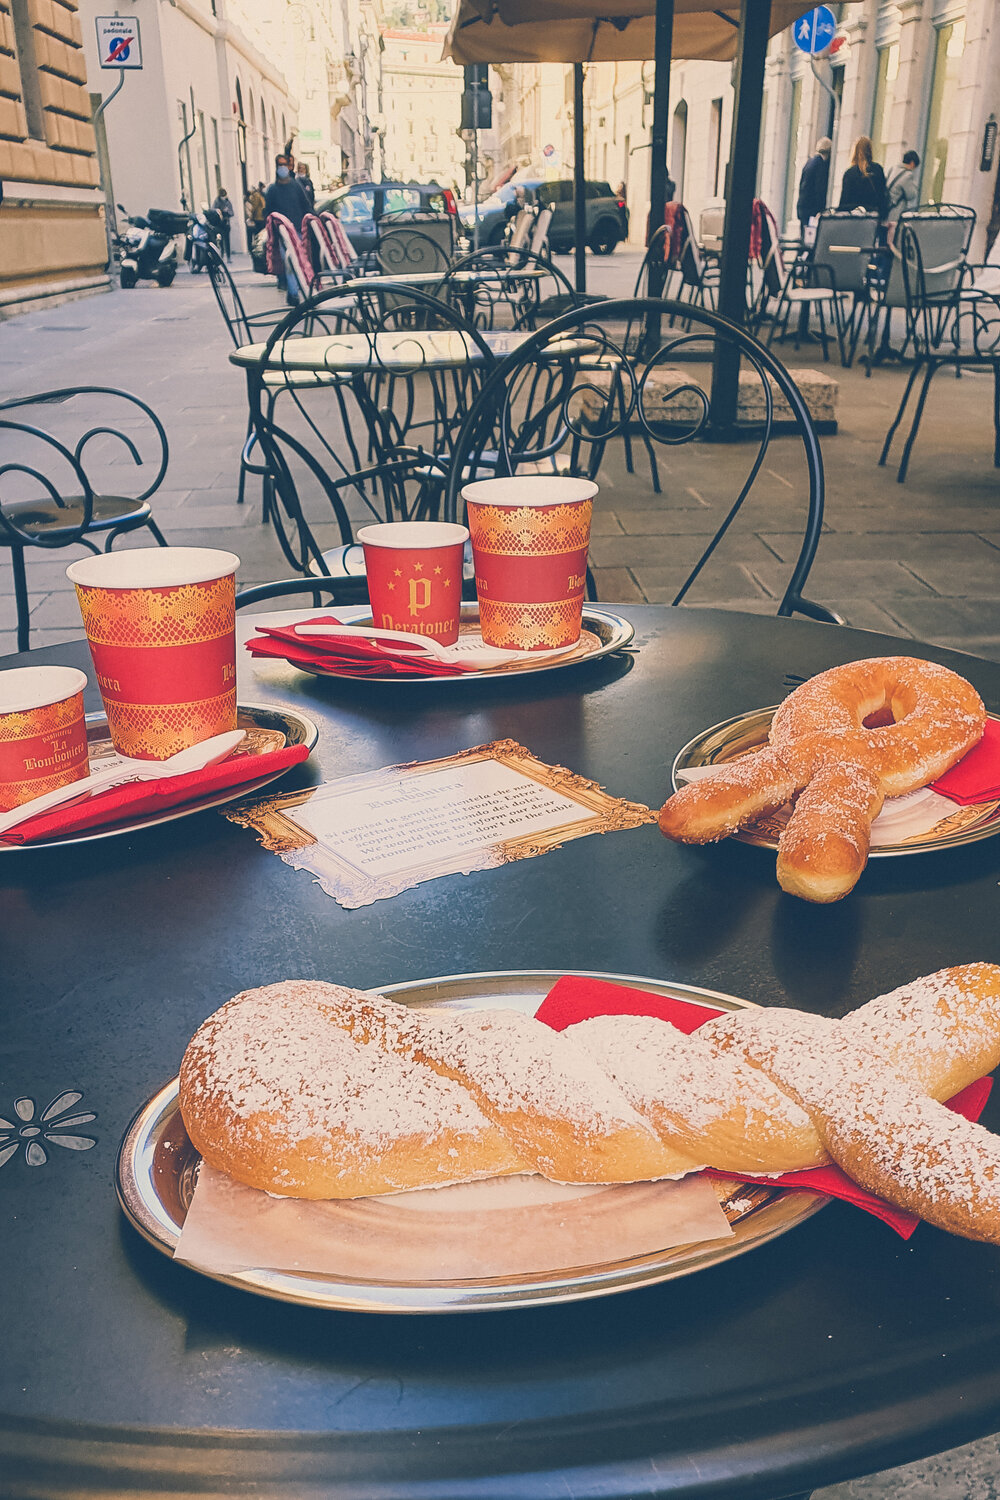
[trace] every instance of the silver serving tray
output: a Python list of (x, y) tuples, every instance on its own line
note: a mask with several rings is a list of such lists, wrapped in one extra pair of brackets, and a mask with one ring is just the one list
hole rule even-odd
[[(270, 1298), (329, 1309), (417, 1314), (511, 1309), (592, 1298), (673, 1279), (721, 1263), (767, 1243), (812, 1216), (830, 1200), (824, 1196), (800, 1190), (762, 1188), (740, 1184), (731, 1195), (734, 1205), (749, 1204), (746, 1213), (733, 1205), (728, 1212), (735, 1239), (676, 1247), (624, 1261), (599, 1265), (555, 1267), (542, 1273), (482, 1280), (386, 1283), (259, 1269), (230, 1274), (201, 1273)], [(120, 1146), (116, 1172), (118, 1196), (125, 1213), (140, 1234), (164, 1254), (173, 1255), (192, 1196), (201, 1159), (188, 1138), (179, 1113), (176, 1078), (159, 1091), (135, 1116)], [(572, 972), (727, 1010), (746, 1008), (749, 1002), (706, 989), (628, 975), (558, 970), (527, 970), (450, 976), (392, 985), (377, 991), (410, 1006), (461, 1009), (507, 1007), (533, 1014), (561, 974)], [(364, 1200), (349, 1200), (349, 1211), (355, 1215)]]
[[(693, 738), (677, 753), (671, 768), (672, 787), (675, 792), (683, 784), (677, 774), (690, 767), (721, 763), (753, 750), (765, 742), (777, 705), (744, 713), (712, 726)], [(973, 843), (1000, 832), (1000, 799), (967, 807), (956, 805), (955, 812), (935, 828), (904, 842), (873, 846), (868, 854), (871, 859), (929, 853)], [(777, 851), (780, 815), (776, 820), (751, 825), (730, 836), (741, 842)]]
[[(635, 630), (630, 622), (613, 612), (585, 603), (582, 615), (582, 631), (593, 639), (593, 643), (587, 642), (588, 649), (553, 660), (518, 663), (497, 670), (469, 672), (448, 676), (394, 675), (356, 677), (320, 668), (295, 665), (296, 669), (324, 678), (374, 683), (466, 685), (485, 680), (503, 679), (559, 670), (594, 661), (628, 647), (634, 638)], [(372, 613), (367, 605), (337, 608), (337, 616), (343, 624), (372, 623)], [(462, 626), (475, 627), (479, 621), (478, 604), (471, 603), (462, 605), (460, 620)]]
[[(130, 834), (221, 806), (261, 789), (293, 768), (287, 767), (240, 785), (165, 811), (136, 818), (111, 828), (101, 828), (28, 844), (0, 843), (0, 853), (29, 853), (34, 850), (66, 847)], [(237, 707), (237, 726), (241, 728), (277, 731), (283, 735), (286, 745), (305, 744), (311, 752), (320, 738), (317, 725), (305, 715), (290, 710), (242, 703)], [(86, 715), (88, 742), (92, 745), (109, 739), (107, 718), (103, 711)]]

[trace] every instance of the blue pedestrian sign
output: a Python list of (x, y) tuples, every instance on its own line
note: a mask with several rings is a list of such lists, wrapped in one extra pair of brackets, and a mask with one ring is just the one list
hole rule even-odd
[(817, 55), (827, 50), (834, 38), (838, 24), (833, 11), (827, 5), (820, 5), (799, 18), (793, 25), (793, 38), (797, 47), (806, 54)]

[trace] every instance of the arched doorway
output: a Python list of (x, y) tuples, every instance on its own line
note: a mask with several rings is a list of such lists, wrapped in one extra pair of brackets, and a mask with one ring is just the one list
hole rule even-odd
[(245, 202), (248, 192), (247, 151), (247, 131), (240, 79), (236, 77), (235, 86), (237, 113), (237, 145), (242, 187), (242, 195)]
[(684, 202), (684, 185), (686, 154), (687, 117), (688, 111), (686, 101), (681, 100), (674, 109), (671, 134), (670, 167), (670, 175), (675, 184), (674, 200), (678, 202)]

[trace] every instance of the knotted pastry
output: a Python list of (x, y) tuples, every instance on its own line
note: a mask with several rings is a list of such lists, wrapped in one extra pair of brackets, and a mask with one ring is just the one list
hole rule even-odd
[(723, 765), (716, 773), (678, 789), (658, 814), (660, 831), (677, 842), (702, 843), (720, 840), (795, 798), (795, 808), (778, 842), (777, 876), (783, 890), (816, 902), (838, 901), (854, 887), (868, 859), (873, 821), (887, 796), (898, 796), (929, 784), (962, 758), (981, 739), (987, 718), (984, 705), (973, 687), (956, 673), (936, 664), (903, 656), (864, 660), (825, 671), (793, 691), (774, 713), (766, 748)]
[(180, 1077), (180, 1107), (191, 1141), (210, 1164), (254, 1188), (304, 1198), (349, 1198), (489, 1176), (532, 1171), (565, 1183), (606, 1183), (681, 1176), (705, 1166), (753, 1175), (781, 1173), (834, 1161), (870, 1191), (956, 1233), (1000, 1243), (1000, 1139), (939, 1104), (1000, 1063), (1000, 967), (978, 963), (940, 971), (873, 1001), (838, 1022), (785, 1009), (743, 1010), (716, 1018), (688, 1037), (657, 1017), (604, 1015), (556, 1032), (519, 1011), (415, 1011), (383, 998), (316, 981), (289, 981), (238, 994), (203, 1024), (185, 1051)]

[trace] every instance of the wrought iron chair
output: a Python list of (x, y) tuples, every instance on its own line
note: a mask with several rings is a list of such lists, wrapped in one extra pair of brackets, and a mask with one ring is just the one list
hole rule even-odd
[(895, 233), (886, 255), (887, 266), (873, 279), (870, 296), (866, 358), (866, 377), (881, 357), (891, 354), (890, 337), (892, 311), (901, 309), (906, 315), (906, 339), (899, 353), (904, 355), (909, 345), (911, 322), (907, 312), (908, 300), (901, 248), (907, 231), (918, 246), (922, 268), (922, 283), (928, 296), (942, 299), (951, 312), (950, 298), (963, 283), (966, 273), (969, 249), (976, 222), (975, 212), (966, 206), (949, 204), (929, 204), (904, 212), (896, 222)]
[[(248, 373), (252, 419), (273, 480), (275, 533), (288, 564), (298, 571), (343, 580), (348, 593), (353, 578), (357, 597), (365, 598), (363, 551), (354, 541), (354, 520), (428, 519), (439, 513), (454, 429), (495, 358), (480, 334), (443, 300), (415, 289), (406, 294), (375, 285), (357, 296), (349, 325), (339, 315), (326, 326), (325, 306), (337, 303), (337, 292), (317, 294), (283, 320), (270, 336), (261, 365)], [(268, 398), (267, 375), (290, 373), (296, 335), (307, 322), (314, 341), (328, 335), (322, 371), (337, 377), (331, 390), (289, 386), (279, 408)]]
[(385, 274), (400, 275), (431, 273), (446, 273), (451, 262), (451, 228), (447, 226), (448, 243), (446, 247), (442, 240), (445, 232), (434, 223), (422, 220), (418, 223), (388, 223), (389, 215), (380, 220), (378, 239), (375, 254), (379, 267)]
[[(852, 363), (869, 296), (870, 270), (880, 223), (877, 214), (856, 214), (838, 211), (819, 214), (812, 250), (796, 258), (786, 270), (766, 341), (769, 347), (776, 335), (783, 339), (787, 336), (789, 317), (794, 309), (800, 313), (795, 325), (795, 349), (799, 347), (803, 317), (814, 307), (819, 321), (819, 335), (826, 361), (829, 357), (825, 310), (831, 311), (843, 367)], [(843, 304), (848, 297), (851, 301), (851, 312), (845, 320)]]
[[(825, 477), (818, 438), (803, 398), (781, 363), (757, 340), (707, 307), (648, 298), (613, 301), (569, 313), (536, 332), (488, 376), (456, 439), (448, 481), (444, 518), (457, 520), (462, 510), (461, 490), (465, 475), (476, 471), (483, 454), (492, 454), (498, 476), (553, 469), (596, 478), (610, 442), (639, 432), (648, 444), (675, 451), (684, 444), (713, 437), (716, 428), (711, 381), (713, 355), (720, 349), (746, 367), (740, 382), (740, 404), (757, 403), (747, 434), (753, 438), (745, 480), (723, 500), (721, 518), (675, 592), (672, 603), (682, 603), (740, 513), (761, 472), (778, 414), (801, 441), (807, 477), (803, 536), (790, 577), (776, 608), (779, 615), (798, 613), (826, 622), (843, 623), (834, 611), (805, 597), (803, 592), (822, 532)], [(662, 326), (666, 316), (685, 320), (685, 329), (657, 335), (651, 353), (649, 329)]]
[[(952, 367), (958, 375), (964, 368), (992, 368), (994, 383), (993, 421), (994, 425), (993, 465), (1000, 467), (1000, 303), (978, 299), (971, 303), (963, 303), (964, 275), (953, 280), (949, 266), (945, 277), (940, 266), (926, 268), (922, 240), (915, 224), (905, 221), (905, 214), (900, 220), (896, 240), (904, 288), (907, 323), (907, 343), (913, 352), (913, 364), (897, 414), (888, 431), (879, 460), (880, 466), (886, 464), (893, 440), (903, 419), (918, 376), (924, 376), (897, 472), (897, 481), (903, 483), (933, 376), (943, 367)], [(992, 314), (986, 311), (988, 304), (994, 308)]]
[[(25, 547), (58, 548), (80, 544), (92, 552), (111, 549), (118, 536), (146, 527), (160, 546), (169, 545), (154, 521), (149, 500), (164, 479), (169, 453), (166, 434), (154, 412), (138, 398), (113, 388), (85, 385), (0, 401), (0, 442), (3, 454), (0, 476), (8, 476), (0, 502), (0, 546), (10, 547), (18, 621), (18, 646), (22, 651), (28, 647), (29, 615), (24, 553)], [(145, 472), (146, 485), (136, 494), (123, 494), (122, 476), (128, 463)], [(46, 427), (38, 425), (36, 409), (45, 407)], [(110, 406), (113, 402), (127, 403), (124, 410)]]
[(653, 232), (638, 274), (633, 295), (639, 297), (649, 295), (651, 263), (664, 259), (667, 268), (664, 295), (669, 292), (671, 281), (676, 277), (676, 299), (696, 305), (714, 307), (716, 299), (718, 280), (718, 264), (705, 258), (700, 249), (689, 213), (682, 203), (666, 205), (673, 212), (667, 221)]
[[(214, 246), (208, 246), (206, 252), (207, 269), (215, 297), (235, 347), (242, 347), (265, 339), (286, 316), (286, 308), (276, 307), (248, 314), (228, 265)], [(260, 477), (262, 481), (262, 521), (267, 522), (271, 517), (271, 501), (268, 467), (253, 457), (258, 441), (249, 415), (247, 429), (241, 452), (237, 504), (244, 504), (247, 474)], [(323, 373), (312, 375), (307, 372), (280, 372), (270, 371), (264, 381), (272, 402), (291, 385), (306, 387), (335, 384), (336, 377)]]
[(454, 302), (468, 322), (480, 328), (534, 329), (538, 322), (584, 304), (588, 300), (579, 296), (565, 275), (548, 259), (523, 249), (517, 251), (505, 246), (485, 248), (468, 254), (453, 262), (441, 284), (441, 294)]

